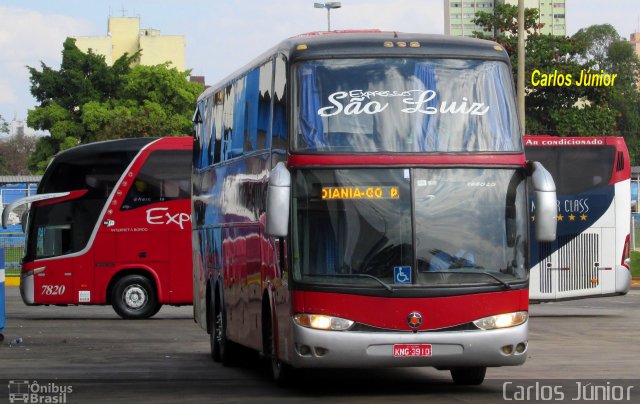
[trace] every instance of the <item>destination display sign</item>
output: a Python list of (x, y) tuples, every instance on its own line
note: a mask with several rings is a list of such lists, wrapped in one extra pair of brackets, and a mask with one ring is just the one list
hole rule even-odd
[(399, 187), (393, 186), (363, 186), (359, 187), (355, 186), (348, 186), (346, 187), (323, 187), (321, 190), (321, 199), (326, 200), (335, 200), (382, 199), (400, 199)]

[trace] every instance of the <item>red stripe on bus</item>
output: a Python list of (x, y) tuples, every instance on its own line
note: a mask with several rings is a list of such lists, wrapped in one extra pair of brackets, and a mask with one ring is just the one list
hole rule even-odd
[(339, 317), (359, 322), (371, 326), (385, 329), (410, 330), (407, 320), (409, 314), (416, 311), (422, 315), (423, 321), (418, 330), (423, 331), (450, 327), (470, 322), (487, 316), (518, 311), (527, 311), (529, 302), (528, 289), (476, 294), (441, 297), (415, 298), (395, 298), (351, 295), (347, 294), (299, 291), (293, 292), (293, 313), (321, 314)]

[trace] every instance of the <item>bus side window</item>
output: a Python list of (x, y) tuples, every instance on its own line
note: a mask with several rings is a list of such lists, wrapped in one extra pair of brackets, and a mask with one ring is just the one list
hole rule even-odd
[(224, 125), (222, 119), (224, 111), (223, 109), (224, 103), (224, 93), (221, 91), (216, 93), (213, 98), (214, 102), (212, 107), (213, 123), (211, 129), (211, 140), (209, 146), (213, 145), (211, 152), (212, 156), (211, 157), (213, 164), (219, 163), (221, 160), (222, 133), (224, 129)]
[(244, 87), (241, 101), (244, 105), (244, 118), (242, 123), (243, 143), (243, 152), (245, 155), (257, 150), (258, 113), (259, 103), (259, 67), (248, 73), (244, 81)]
[(189, 197), (190, 193), (188, 180), (183, 180), (191, 172), (191, 152), (187, 150), (159, 150), (151, 153), (135, 178), (121, 206), (120, 210), (129, 210), (155, 203)]
[(180, 192), (180, 188), (177, 182), (176, 182), (172, 180), (168, 180), (164, 182), (164, 190), (163, 194), (164, 198), (169, 199), (177, 199), (179, 196)]
[(234, 89), (235, 85), (229, 85), (224, 89), (223, 113), (222, 134), (221, 161), (225, 161), (231, 158), (232, 154), (232, 141), (234, 134), (234, 113), (235, 93)]
[(286, 107), (287, 103), (286, 92), (287, 80), (286, 63), (283, 57), (278, 57), (275, 62), (273, 90), (272, 137), (271, 148), (278, 150), (288, 150), (288, 141), (287, 124)]
[(272, 78), (273, 72), (273, 65), (272, 60), (259, 67), (259, 76), (257, 108), (257, 133), (256, 146), (257, 150), (263, 150), (268, 148), (268, 141), (271, 136), (271, 127), (270, 123), (271, 115), (271, 102), (272, 86), (273, 82)]

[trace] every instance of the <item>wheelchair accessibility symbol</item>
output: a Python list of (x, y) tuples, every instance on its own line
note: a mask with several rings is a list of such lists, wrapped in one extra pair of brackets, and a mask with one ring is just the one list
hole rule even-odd
[(411, 266), (395, 266), (394, 269), (394, 283), (399, 284), (412, 284), (412, 275)]

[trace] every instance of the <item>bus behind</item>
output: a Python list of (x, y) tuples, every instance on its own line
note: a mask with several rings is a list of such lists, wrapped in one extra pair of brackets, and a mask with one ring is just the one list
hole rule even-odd
[(147, 318), (157, 313), (162, 304), (183, 305), (192, 303), (190, 236), (190, 200), (191, 138), (177, 138), (135, 138), (94, 143), (75, 147), (59, 153), (52, 159), (38, 187), (38, 194), (16, 202), (11, 209), (20, 204), (30, 203), (25, 231), (26, 239), (20, 286), (22, 298), (28, 305), (110, 304), (122, 318)]

